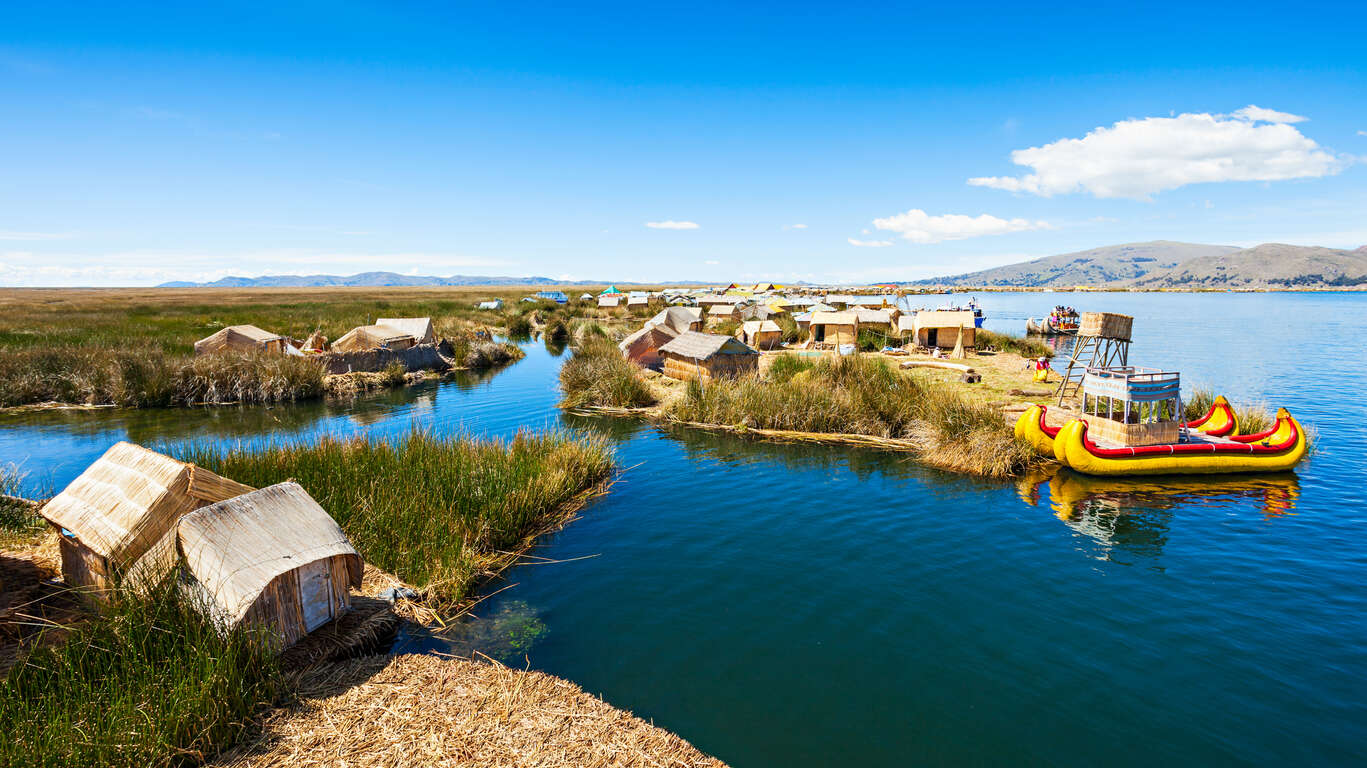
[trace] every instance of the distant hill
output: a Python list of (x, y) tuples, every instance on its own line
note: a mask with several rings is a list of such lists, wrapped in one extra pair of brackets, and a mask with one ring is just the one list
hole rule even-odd
[(1015, 287), (1057, 287), (1086, 286), (1155, 289), (1171, 288), (1212, 289), (1239, 288), (1272, 289), (1367, 287), (1367, 245), (1351, 251), (1311, 246), (1267, 244), (1245, 249), (1229, 246), (1156, 241), (1103, 247), (1075, 253), (1063, 254), (966, 274), (920, 281), (928, 285)]
[(603, 281), (567, 281), (538, 276), (525, 277), (473, 276), (456, 275), (448, 277), (403, 275), (391, 272), (366, 272), (348, 276), (324, 275), (276, 275), (253, 278), (245, 277), (227, 277), (213, 282), (203, 283), (176, 281), (164, 283), (158, 286), (171, 288), (202, 287), (384, 287), (431, 286), (524, 285), (582, 285), (601, 284)]
[(1280, 289), (1348, 287), (1367, 286), (1367, 246), (1352, 250), (1270, 243), (1230, 253), (1191, 259), (1171, 268), (1151, 273), (1132, 282), (1135, 288), (1247, 288)]
[(955, 276), (935, 278), (918, 282), (929, 285), (961, 285), (1015, 287), (1057, 287), (1113, 285), (1143, 277), (1150, 273), (1175, 267), (1193, 259), (1216, 256), (1238, 251), (1236, 246), (1208, 245), (1166, 241), (1153, 241), (1100, 247), (1080, 252), (1045, 257), (1025, 262)]

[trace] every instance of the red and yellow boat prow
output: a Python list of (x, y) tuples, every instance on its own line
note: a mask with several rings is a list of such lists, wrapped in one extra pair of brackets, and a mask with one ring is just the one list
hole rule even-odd
[(1049, 457), (1054, 456), (1054, 440), (1061, 428), (1049, 426), (1046, 421), (1047, 407), (1042, 405), (1031, 405), (1021, 415), (1016, 422), (1014, 429), (1015, 436), (1033, 447), (1040, 454)]
[(1224, 437), (1237, 434), (1238, 428), (1237, 419), (1231, 406), (1224, 396), (1217, 396), (1214, 401), (1209, 411), (1202, 417), (1184, 424), (1189, 429), (1196, 429), (1206, 434), (1218, 437)]
[(1308, 445), (1304, 430), (1285, 409), (1278, 409), (1275, 426), (1263, 433), (1229, 438), (1206, 437), (1191, 442), (1150, 446), (1102, 448), (1088, 438), (1086, 423), (1080, 420), (1070, 421), (1053, 438), (1054, 457), (1075, 471), (1093, 475), (1201, 474), (1286, 471), (1294, 468), (1306, 454)]

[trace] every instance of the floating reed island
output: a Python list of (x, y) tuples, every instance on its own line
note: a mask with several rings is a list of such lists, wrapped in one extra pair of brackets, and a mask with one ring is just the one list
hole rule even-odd
[[(390, 444), (356, 439), (272, 446), (250, 453), (217, 447), (190, 447), (172, 457), (129, 444), (116, 445), (52, 500), (37, 505), (18, 498), (15, 471), (0, 472), (0, 524), (12, 549), (0, 553), (4, 590), (0, 614), (0, 765), (200, 765), (253, 734), (274, 734), (221, 759), (237, 764), (270, 764), (281, 739), (313, 732), (319, 711), (338, 724), (327, 681), (348, 679), (348, 711), (416, 710), (455, 683), (470, 692), (497, 690), (516, 677), (523, 693), (506, 698), (497, 711), (461, 706), (461, 717), (445, 720), (436, 743), (428, 717), (378, 721), (391, 748), (442, 763), (478, 752), (494, 762), (516, 762), (512, 755), (554, 744), (567, 765), (599, 760), (621, 765), (714, 764), (680, 740), (593, 699), (565, 681), (468, 661), (407, 660), (347, 662), (345, 658), (384, 650), (400, 619), (438, 622), (470, 608), (477, 585), (523, 558), (538, 536), (569, 522), (588, 499), (607, 491), (615, 465), (604, 439), (559, 433), (523, 434), (506, 441), (413, 434)], [(577, 713), (568, 720), (546, 714), (550, 705)], [(339, 731), (333, 744), (360, 748)], [(395, 698), (397, 682), (417, 698)], [(611, 731), (629, 739), (596, 740)], [(350, 764), (372, 764), (333, 752)]]

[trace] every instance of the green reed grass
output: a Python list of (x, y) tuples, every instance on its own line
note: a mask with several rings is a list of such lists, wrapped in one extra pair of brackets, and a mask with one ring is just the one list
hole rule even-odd
[(625, 359), (615, 343), (603, 336), (589, 335), (584, 338), (570, 359), (562, 365), (559, 376), (563, 396), (561, 405), (572, 408), (591, 406), (642, 407), (655, 404), (655, 397), (640, 376), (635, 366)]
[(996, 407), (964, 392), (923, 381), (890, 366), (877, 357), (843, 356), (809, 363), (801, 357), (792, 362), (779, 358), (764, 376), (755, 375), (688, 386), (684, 396), (668, 405), (668, 414), (682, 421), (814, 433), (848, 433), (917, 441), (922, 445), (921, 457), (929, 463), (954, 470), (995, 477), (1013, 476), (1039, 463), (1036, 453), (1013, 437), (1012, 430)]
[(525, 546), (531, 538), (564, 521), (566, 506), (609, 477), (613, 467), (612, 451), (602, 439), (573, 437), (565, 433), (520, 434), (510, 441), (435, 436), (416, 431), (395, 444), (361, 438), (325, 439), (310, 445), (276, 445), (251, 453), (204, 445), (180, 451), (180, 458), (257, 488), (291, 479), (300, 483), (341, 525), (364, 559), (410, 583), (427, 589), (435, 600), (453, 605), (467, 597), (471, 588), (505, 554)]
[(1014, 353), (1029, 358), (1045, 357), (1050, 358), (1054, 356), (1054, 351), (1041, 340), (1001, 333), (979, 328), (975, 334), (975, 344), (978, 349)]
[(61, 643), (37, 649), (0, 681), (0, 766), (101, 766), (122, 767), (197, 765), (238, 739), (250, 717), (273, 699), (280, 679), (276, 662), (264, 639), (243, 629), (222, 633), (170, 583), (143, 597), (115, 596), (97, 615), (76, 625)]

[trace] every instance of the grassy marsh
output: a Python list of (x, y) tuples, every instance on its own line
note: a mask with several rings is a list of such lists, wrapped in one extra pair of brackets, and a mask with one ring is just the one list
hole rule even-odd
[(213, 447), (192, 447), (180, 452), (180, 457), (257, 488), (294, 478), (338, 521), (365, 560), (428, 592), (440, 604), (453, 605), (465, 599), (477, 581), (506, 565), (509, 555), (526, 547), (534, 537), (565, 522), (573, 503), (609, 478), (613, 468), (612, 450), (601, 439), (573, 437), (563, 433), (521, 434), (509, 441), (456, 437), (438, 437), (418, 431), (393, 444), (365, 439), (324, 439), (313, 445), (279, 445), (248, 453)]

